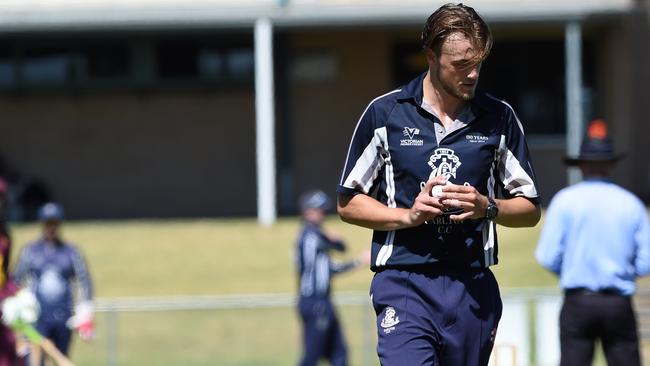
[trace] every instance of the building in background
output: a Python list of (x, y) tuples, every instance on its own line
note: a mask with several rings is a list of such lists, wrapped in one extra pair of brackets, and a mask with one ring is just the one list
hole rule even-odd
[[(254, 216), (265, 207), (273, 214), (296, 214), (296, 193), (316, 187), (334, 191), (348, 140), (363, 107), (381, 90), (389, 91), (427, 68), (417, 40), (426, 17), (443, 2), (412, 0), (288, 0), (195, 0), (182, 2), (133, 0), (128, 2), (59, 0), (45, 3), (35, 0), (23, 0), (0, 3), (0, 155), (3, 169), (10, 170), (16, 194), (36, 180), (49, 198), (65, 203), (71, 218)], [(568, 180), (562, 161), (576, 119), (583, 123), (598, 115), (608, 121), (619, 146), (629, 153), (616, 172), (616, 180), (646, 200), (650, 200), (649, 125), (645, 108), (650, 102), (645, 86), (650, 85), (650, 27), (648, 18), (649, 0), (534, 0), (513, 2), (506, 0), (477, 0), (471, 3), (491, 24), (496, 44), (482, 71), (480, 86), (511, 102), (524, 124), (545, 204)], [(265, 160), (259, 144), (256, 100), (263, 98), (255, 82), (255, 66), (268, 52), (255, 59), (260, 18), (271, 24), (275, 122), (272, 138), (275, 159)], [(258, 203), (258, 187), (272, 187), (274, 201)], [(260, 161), (271, 161), (271, 173), (258, 174)], [(567, 108), (567, 100), (581, 100), (577, 115)]]

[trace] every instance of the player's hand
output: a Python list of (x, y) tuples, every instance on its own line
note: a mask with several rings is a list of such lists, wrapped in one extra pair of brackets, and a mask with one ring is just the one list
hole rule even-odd
[(5, 299), (2, 303), (2, 322), (10, 327), (14, 327), (21, 323), (25, 323), (30, 324), (36, 322), (40, 313), (40, 308), (35, 296), (27, 289), (21, 289), (14, 295)]
[(359, 264), (359, 265), (363, 265), (366, 266), (370, 264), (371, 254), (369, 250), (364, 250), (357, 256), (357, 260)]
[(341, 242), (343, 241), (343, 237), (340, 235), (336, 233), (331, 233), (327, 232), (329, 233), (325, 233), (326, 236), (330, 241), (335, 242)]
[(91, 301), (79, 302), (75, 307), (75, 311), (73, 316), (67, 320), (66, 325), (71, 329), (75, 329), (82, 340), (87, 341), (91, 340), (94, 336), (94, 307)]
[(95, 332), (94, 331), (95, 327), (94, 322), (91, 318), (85, 322), (81, 324), (77, 327), (77, 331), (81, 339), (86, 342), (92, 340), (94, 337)]
[(450, 219), (456, 222), (460, 222), (467, 219), (479, 219), (484, 217), (489, 201), (487, 197), (479, 193), (474, 186), (459, 185), (451, 184), (444, 187), (443, 186), (440, 201), (448, 208), (459, 208), (463, 210), (461, 214), (450, 215)]
[(411, 227), (418, 226), (429, 220), (442, 214), (445, 206), (441, 201), (441, 199), (431, 196), (431, 191), (434, 186), (439, 185), (445, 185), (447, 181), (446, 177), (438, 176), (427, 181), (425, 185), (415, 200), (413, 205), (408, 212), (407, 225)]

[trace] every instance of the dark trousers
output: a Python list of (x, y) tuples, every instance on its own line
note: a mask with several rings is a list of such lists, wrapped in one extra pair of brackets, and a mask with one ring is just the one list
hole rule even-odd
[(66, 355), (68, 354), (71, 339), (71, 330), (66, 326), (65, 322), (66, 321), (40, 318), (37, 322), (35, 327), (41, 335), (51, 340), (60, 352)]
[(502, 310), (502, 304), (496, 280), (489, 269), (460, 271), (439, 271), (419, 272), (388, 269), (375, 274), (371, 286), (373, 304), (377, 317), (378, 343), (377, 351), (382, 366), (484, 366), (488, 364)]
[(561, 366), (590, 366), (592, 362), (596, 340), (601, 340), (608, 366), (635, 366), (640, 365), (639, 347), (636, 322), (631, 297), (612, 294), (580, 292), (566, 293), (561, 311), (560, 319)]
[(344, 338), (333, 305), (329, 299), (325, 298), (306, 298), (304, 297), (299, 300), (299, 311), (303, 324), (303, 355), (300, 364), (302, 366), (316, 366), (319, 360), (323, 358), (328, 359), (333, 366), (343, 366), (347, 365), (347, 351)]

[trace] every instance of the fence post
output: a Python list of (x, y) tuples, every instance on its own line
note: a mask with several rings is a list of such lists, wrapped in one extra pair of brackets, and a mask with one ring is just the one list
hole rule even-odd
[(106, 316), (107, 320), (107, 362), (108, 366), (118, 366), (118, 312), (114, 309), (110, 308), (107, 312)]

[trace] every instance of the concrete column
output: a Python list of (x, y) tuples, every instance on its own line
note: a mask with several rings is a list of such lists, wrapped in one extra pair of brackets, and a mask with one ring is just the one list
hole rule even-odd
[(274, 126), (275, 122), (274, 100), (273, 31), (271, 19), (266, 18), (256, 19), (254, 32), (255, 50), (255, 96), (256, 118), (256, 157), (257, 179), (257, 214), (259, 223), (266, 226), (272, 225), (276, 220), (277, 213), (276, 206), (276, 181), (275, 146)]
[[(565, 69), (566, 113), (567, 118), (566, 125), (566, 150), (569, 155), (574, 156), (578, 155), (583, 132), (584, 117), (582, 91), (583, 86), (582, 77), (582, 32), (580, 23), (576, 21), (568, 22), (565, 28)], [(581, 173), (577, 167), (572, 167), (568, 169), (568, 184), (574, 184), (580, 182), (582, 178)]]

